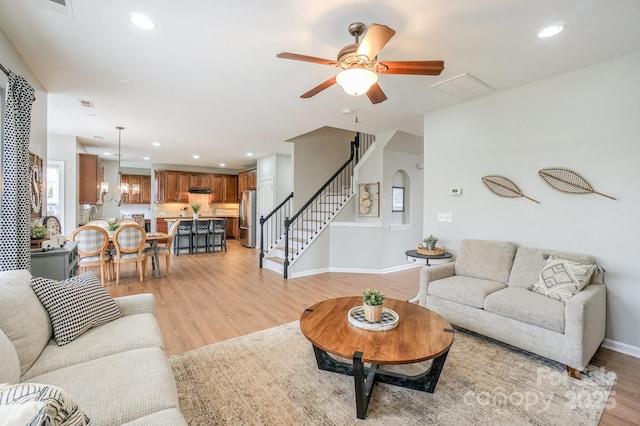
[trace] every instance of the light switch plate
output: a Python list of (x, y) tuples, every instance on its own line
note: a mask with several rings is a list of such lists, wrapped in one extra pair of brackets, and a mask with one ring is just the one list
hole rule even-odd
[(462, 188), (458, 188), (460, 187), (456, 188), (451, 188), (450, 190), (450, 194), (453, 195), (461, 195), (462, 191)]
[(448, 213), (440, 212), (437, 215), (437, 221), (440, 222), (452, 222), (452, 213)]

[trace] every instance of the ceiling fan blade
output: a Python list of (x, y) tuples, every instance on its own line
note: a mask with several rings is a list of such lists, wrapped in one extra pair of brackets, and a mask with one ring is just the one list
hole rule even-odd
[(380, 63), (388, 68), (386, 71), (380, 71), (381, 73), (388, 74), (401, 74), (424, 75), (438, 75), (444, 70), (444, 62), (440, 60), (436, 61), (385, 61)]
[(386, 96), (378, 84), (379, 83), (375, 83), (367, 92), (366, 94), (367, 96), (373, 104), (377, 104), (387, 100)]
[(315, 95), (336, 83), (336, 77), (334, 76), (317, 86), (302, 95), (301, 94), (301, 98), (309, 98)]
[(357, 55), (366, 55), (372, 62), (379, 52), (395, 34), (395, 31), (387, 26), (378, 24), (372, 24), (367, 31), (364, 38), (357, 49)]
[(292, 53), (286, 52), (282, 52), (275, 55), (279, 58), (287, 59), (296, 60), (314, 63), (333, 66), (337, 65), (337, 62), (332, 60), (321, 58), (303, 55)]

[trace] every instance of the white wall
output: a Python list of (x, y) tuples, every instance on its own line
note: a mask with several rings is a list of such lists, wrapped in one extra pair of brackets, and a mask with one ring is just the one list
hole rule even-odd
[[(424, 126), (425, 141), (424, 232), (436, 234), (451, 252), (456, 250), (462, 238), (477, 238), (513, 241), (520, 245), (580, 252), (593, 255), (607, 271), (605, 278), (608, 291), (607, 336), (609, 344), (640, 352), (640, 335), (637, 328), (640, 323), (640, 275), (636, 266), (640, 236), (638, 213), (640, 209), (640, 169), (638, 165), (640, 154), (640, 52), (512, 90), (495, 94), (425, 115)], [(587, 179), (596, 190), (617, 197), (615, 201), (596, 195), (573, 195), (557, 192), (546, 185), (537, 175), (539, 168), (561, 166), (577, 171)], [(501, 198), (489, 192), (480, 179), (490, 174), (502, 175), (513, 180), (525, 194), (541, 202), (537, 204), (523, 198)], [(453, 213), (452, 223), (437, 222), (437, 212)], [(462, 196), (449, 195), (450, 187), (463, 187)]]
[(350, 143), (355, 137), (354, 132), (329, 127), (325, 127), (295, 138), (289, 141), (294, 143), (293, 152), (293, 161), (294, 209), (296, 210), (304, 204), (348, 159), (350, 154)]

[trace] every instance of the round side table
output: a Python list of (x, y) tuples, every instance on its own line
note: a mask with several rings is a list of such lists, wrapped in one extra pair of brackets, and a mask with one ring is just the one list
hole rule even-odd
[(407, 260), (411, 262), (417, 262), (425, 264), (427, 266), (431, 266), (430, 260), (445, 260), (441, 262), (436, 262), (433, 264), (445, 263), (449, 262), (452, 257), (452, 253), (446, 252), (441, 255), (426, 255), (420, 254), (415, 250), (408, 250), (404, 253), (407, 257)]

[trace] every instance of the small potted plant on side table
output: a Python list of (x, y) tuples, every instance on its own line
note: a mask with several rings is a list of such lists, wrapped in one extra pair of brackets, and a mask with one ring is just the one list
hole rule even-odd
[(424, 247), (428, 250), (435, 250), (437, 241), (438, 241), (438, 237), (436, 237), (432, 235), (429, 235), (431, 236), (425, 238), (423, 241)]
[(199, 213), (198, 213), (201, 207), (200, 204), (194, 203), (191, 204), (191, 208), (193, 211), (193, 218), (195, 219), (199, 219)]
[(365, 316), (366, 321), (371, 322), (379, 322), (382, 317), (382, 305), (385, 299), (385, 295), (377, 289), (373, 289), (367, 288), (363, 293), (363, 308)]

